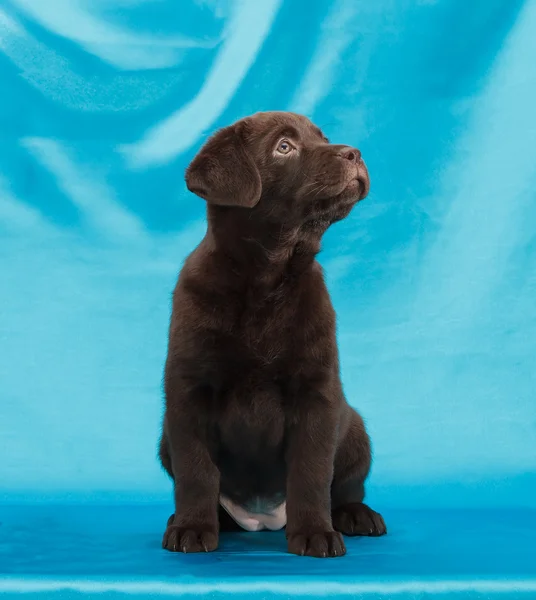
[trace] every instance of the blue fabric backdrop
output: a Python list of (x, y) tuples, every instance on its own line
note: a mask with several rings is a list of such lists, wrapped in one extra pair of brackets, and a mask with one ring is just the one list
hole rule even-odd
[(333, 140), (360, 146), (373, 182), (369, 199), (327, 234), (321, 255), (338, 315), (343, 378), (348, 397), (367, 419), (376, 452), (369, 497), (378, 509), (536, 507), (536, 35), (536, 0), (374, 0), (0, 0), (0, 496), (6, 501), (170, 501), (170, 486), (155, 460), (162, 405), (161, 380), (172, 289), (182, 260), (203, 236), (205, 203), (185, 190), (183, 170), (210, 131), (256, 110), (289, 109), (309, 115)]

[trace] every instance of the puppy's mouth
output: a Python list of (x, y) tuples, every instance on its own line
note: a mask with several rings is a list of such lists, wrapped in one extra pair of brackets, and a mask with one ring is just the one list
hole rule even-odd
[(361, 160), (358, 164), (350, 165), (345, 169), (343, 173), (337, 173), (338, 177), (334, 181), (327, 183), (316, 183), (308, 184), (308, 186), (313, 186), (314, 192), (308, 197), (317, 213), (333, 213), (334, 211), (346, 215), (356, 203), (364, 199), (368, 194), (370, 185), (367, 168)]
[(362, 161), (357, 167), (357, 169), (344, 188), (342, 195), (347, 197), (351, 195), (358, 201), (363, 200), (368, 195), (370, 184), (367, 169)]
[(359, 177), (354, 177), (347, 183), (343, 191), (344, 192), (348, 192), (355, 191), (358, 197), (361, 198), (362, 192), (364, 188), (364, 183)]

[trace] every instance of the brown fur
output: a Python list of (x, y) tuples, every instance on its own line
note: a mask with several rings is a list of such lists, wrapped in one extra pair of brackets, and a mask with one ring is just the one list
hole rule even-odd
[(166, 406), (160, 453), (162, 463), (175, 483), (175, 514), (170, 517), (162, 545), (168, 550), (190, 552), (215, 550), (220, 531), (237, 527), (219, 506), (220, 492), (244, 508), (257, 501), (276, 504), (286, 499), (288, 548), (291, 553), (321, 557), (343, 555), (346, 549), (341, 535), (380, 535), (386, 532), (382, 517), (363, 503), (365, 482), (370, 466), (370, 443), (361, 417), (346, 402), (340, 381), (334, 310), (316, 257), (322, 235), (330, 224), (345, 217), (354, 205), (368, 194), (369, 178), (358, 149), (328, 143), (321, 131), (306, 118), (292, 113), (274, 112), (252, 115), (218, 132), (205, 144), (186, 171), (187, 188), (208, 201), (208, 228), (205, 238), (187, 259), (174, 292), (165, 377)]

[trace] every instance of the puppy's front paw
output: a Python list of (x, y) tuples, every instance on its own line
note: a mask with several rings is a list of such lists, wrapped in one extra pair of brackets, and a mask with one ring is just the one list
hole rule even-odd
[(334, 528), (345, 535), (352, 536), (380, 536), (386, 534), (387, 530), (382, 516), (363, 503), (350, 503), (337, 508), (333, 511), (332, 518)]
[(328, 531), (326, 532), (301, 532), (288, 534), (288, 551), (299, 556), (306, 556), (322, 558), (345, 556), (346, 550), (341, 534), (335, 531)]
[(210, 552), (216, 550), (218, 546), (218, 535), (212, 528), (197, 525), (187, 526), (181, 526), (173, 525), (173, 515), (169, 519), (162, 543), (162, 547), (167, 550), (174, 552), (192, 553), (199, 552)]

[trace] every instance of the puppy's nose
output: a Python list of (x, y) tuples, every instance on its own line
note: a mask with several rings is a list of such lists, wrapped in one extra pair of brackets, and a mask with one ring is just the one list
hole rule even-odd
[(341, 157), (350, 161), (354, 163), (358, 163), (361, 158), (361, 153), (358, 149), (350, 147), (345, 147), (340, 153)]

